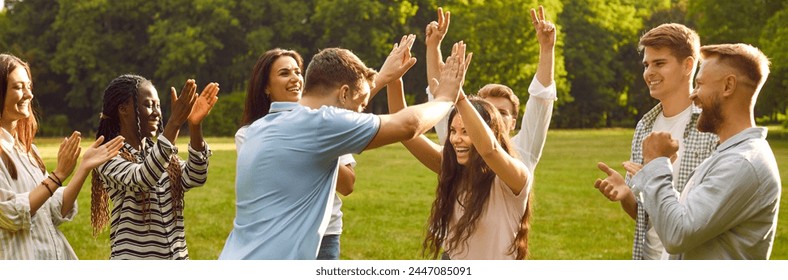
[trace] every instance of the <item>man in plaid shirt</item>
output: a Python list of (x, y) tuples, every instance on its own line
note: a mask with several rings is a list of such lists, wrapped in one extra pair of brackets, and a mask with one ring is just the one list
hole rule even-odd
[(668, 255), (652, 226), (644, 209), (639, 205), (630, 189), (630, 178), (639, 171), (643, 164), (642, 143), (645, 137), (653, 131), (667, 131), (679, 142), (679, 150), (673, 159), (673, 184), (677, 193), (681, 192), (692, 171), (712, 153), (716, 147), (719, 139), (715, 134), (697, 131), (697, 122), (702, 110), (693, 105), (689, 97), (692, 89), (692, 82), (699, 57), (700, 41), (696, 32), (681, 24), (670, 23), (661, 25), (652, 29), (642, 36), (639, 43), (639, 50), (643, 52), (644, 79), (649, 88), (650, 95), (661, 102), (645, 114), (637, 124), (632, 143), (630, 160), (622, 164), (627, 171), (626, 179), (604, 163), (598, 163), (598, 168), (608, 175), (605, 179), (597, 179), (594, 186), (611, 201), (619, 201), (624, 209), (636, 222), (633, 250), (633, 259), (667, 259)]

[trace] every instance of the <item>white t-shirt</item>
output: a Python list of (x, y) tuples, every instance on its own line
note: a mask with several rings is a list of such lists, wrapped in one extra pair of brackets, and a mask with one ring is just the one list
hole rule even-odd
[[(670, 117), (665, 117), (664, 114), (659, 114), (654, 123), (652, 131), (665, 131), (670, 133), (672, 138), (678, 141), (679, 147), (677, 154), (677, 158), (673, 163), (673, 184), (676, 185), (678, 180), (680, 167), (680, 162), (684, 153), (685, 148), (683, 144), (684, 134), (685, 129), (691, 118), (692, 112), (690, 105), (686, 109), (677, 115)], [(650, 222), (649, 222), (646, 236), (644, 252), (645, 254), (645, 259), (668, 259), (668, 255), (657, 234)]]

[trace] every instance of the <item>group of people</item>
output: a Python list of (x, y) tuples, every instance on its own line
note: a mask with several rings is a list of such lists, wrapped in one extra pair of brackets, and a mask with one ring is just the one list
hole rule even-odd
[[(511, 87), (488, 83), (473, 96), (464, 94), (463, 85), (472, 57), (462, 41), (455, 43), (444, 63), (440, 47), (449, 27), (451, 14), (438, 8), (438, 18), (426, 26), (428, 102), (408, 107), (403, 94), (403, 76), (417, 61), (410, 53), (416, 35), (405, 35), (394, 47), (379, 71), (370, 68), (349, 50), (329, 47), (315, 55), (302, 75), (303, 59), (295, 50), (271, 49), (260, 56), (250, 77), (240, 128), (236, 134), (236, 218), (218, 259), (339, 259), (343, 217), (341, 196), (354, 192), (356, 162), (352, 154), (399, 142), (439, 177), (423, 244), (423, 255), (435, 259), (527, 259), (534, 172), (542, 153), (557, 94), (554, 78), (554, 55), (557, 31), (541, 6), (530, 13), (540, 51), (537, 71), (530, 85), (520, 130), (512, 138), (521, 104)], [(608, 175), (593, 184), (608, 200), (620, 202), (624, 211), (636, 221), (633, 259), (769, 259), (774, 239), (781, 186), (776, 160), (765, 138), (767, 130), (755, 126), (752, 107), (768, 74), (768, 58), (756, 48), (742, 44), (701, 46), (697, 33), (680, 24), (663, 24), (642, 35), (639, 46), (643, 53), (644, 77), (650, 92), (660, 103), (642, 117), (635, 130), (630, 161), (624, 162), (625, 177), (601, 161), (597, 167)], [(75, 200), (88, 174), (92, 171), (91, 218), (94, 235), (110, 224), (111, 259), (188, 259), (182, 211), (184, 192), (206, 183), (210, 150), (202, 136), (201, 123), (218, 100), (219, 84), (209, 83), (198, 96), (195, 80), (188, 80), (179, 94), (171, 87), (171, 116), (164, 126), (157, 90), (147, 78), (129, 74), (119, 76), (107, 85), (95, 142), (87, 148), (75, 173), (71, 176), (81, 151), (78, 131), (61, 143), (57, 166), (50, 174), (32, 142), (38, 125), (30, 105), (32, 96), (29, 66), (15, 56), (0, 55), (2, 149), (0, 153), (0, 259), (77, 259), (58, 226), (76, 215)], [(389, 115), (362, 114), (370, 99), (386, 86)], [(182, 125), (188, 123), (190, 136), (188, 160), (179, 159), (175, 144)], [(439, 144), (422, 135), (434, 127)], [(69, 176), (68, 187), (59, 188)]]

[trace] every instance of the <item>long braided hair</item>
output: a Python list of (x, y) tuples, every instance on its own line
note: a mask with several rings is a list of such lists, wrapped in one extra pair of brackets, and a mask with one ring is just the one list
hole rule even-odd
[[(31, 155), (36, 162), (43, 175), (46, 173), (46, 168), (40, 156), (32, 148), (32, 143), (38, 128), (35, 112), (31, 101), (28, 109), (31, 115), (17, 121), (16, 132), (17, 140), (23, 145), (24, 151)], [(19, 67), (24, 68), (30, 78), (32, 79), (31, 71), (27, 63), (23, 61), (19, 58), (13, 55), (7, 54), (0, 54), (0, 102), (2, 102), (0, 110), (0, 116), (2, 116), (4, 109), (5, 100), (7, 96), (8, 78), (11, 73)], [(8, 170), (13, 180), (17, 180), (17, 168), (4, 149), (0, 148), (0, 158)]]
[[(119, 112), (119, 106), (132, 100), (137, 128), (136, 136), (143, 145), (150, 139), (141, 137), (141, 132), (138, 107), (138, 96), (139, 88), (153, 85), (150, 81), (138, 75), (124, 74), (112, 80), (104, 92), (103, 105), (96, 137), (104, 136), (104, 143), (120, 135), (121, 127)], [(91, 218), (94, 238), (109, 223), (109, 196), (97, 168), (92, 171)], [(172, 155), (167, 170), (170, 180), (172, 196), (174, 207), (178, 214), (182, 213), (183, 205), (183, 190), (181, 179), (180, 159), (176, 155)], [(150, 214), (150, 193), (154, 188), (144, 188), (136, 194), (136, 201), (142, 205), (143, 219), (148, 219)], [(119, 155), (125, 160), (136, 163), (138, 159), (124, 146)], [(158, 128), (159, 135), (164, 129), (161, 121)], [(144, 159), (145, 149), (141, 148), (140, 154)]]
[[(427, 227), (427, 234), (423, 244), (423, 253), (428, 254), (432, 258), (437, 258), (441, 248), (448, 250), (458, 250), (460, 244), (467, 242), (468, 238), (475, 232), (478, 222), (489, 200), (492, 185), (496, 174), (484, 161), (472, 145), (467, 166), (458, 164), (455, 150), (448, 136), (444, 144), (441, 170), (435, 199), (433, 203)], [(506, 125), (501, 116), (492, 104), (480, 98), (468, 96), (469, 101), (491, 129), (502, 148), (514, 157), (518, 157), (514, 150), (507, 133)], [(516, 259), (526, 259), (528, 252), (527, 238), (529, 227), (531, 196), (529, 192), (528, 202), (517, 233), (509, 253), (514, 254)], [(454, 210), (457, 203), (465, 210), (452, 229), (448, 228), (452, 217), (457, 214)], [(458, 112), (455, 108), (449, 115), (449, 126)]]

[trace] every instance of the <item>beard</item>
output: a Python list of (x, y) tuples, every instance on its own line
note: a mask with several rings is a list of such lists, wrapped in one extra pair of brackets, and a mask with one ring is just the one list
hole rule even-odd
[(698, 120), (697, 127), (698, 131), (703, 132), (717, 133), (719, 127), (723, 121), (721, 110), (721, 105), (718, 98), (715, 97), (712, 101), (711, 106), (704, 106), (703, 111), (702, 111)]

